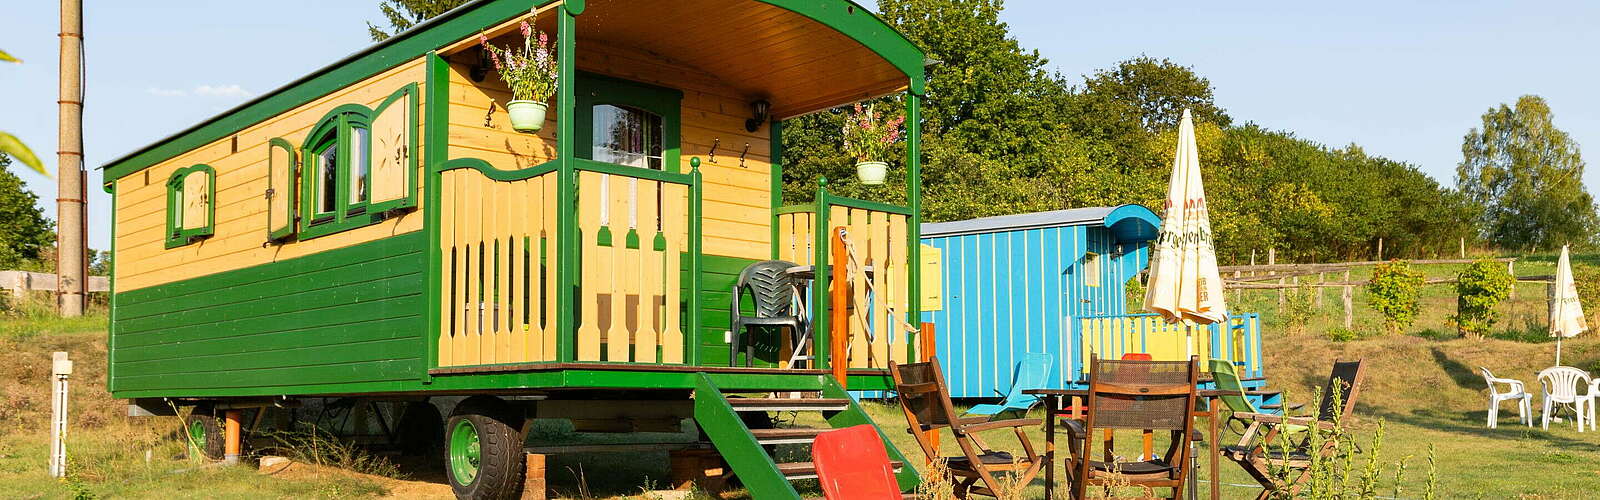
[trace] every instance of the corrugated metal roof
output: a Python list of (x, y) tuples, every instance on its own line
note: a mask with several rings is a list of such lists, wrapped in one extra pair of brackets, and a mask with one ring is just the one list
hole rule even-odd
[(1120, 207), (1086, 207), (1080, 208), (1021, 214), (988, 217), (958, 221), (921, 224), (921, 237), (946, 236), (1035, 228), (1103, 224), (1106, 216)]

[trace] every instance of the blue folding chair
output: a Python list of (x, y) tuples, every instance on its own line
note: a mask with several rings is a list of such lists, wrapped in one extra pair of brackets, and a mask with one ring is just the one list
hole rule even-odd
[(977, 405), (968, 410), (967, 415), (992, 416), (1007, 412), (1025, 413), (1039, 402), (1039, 396), (1024, 393), (1024, 390), (1044, 388), (1048, 381), (1048, 377), (1053, 364), (1052, 355), (1045, 353), (1026, 353), (1015, 368), (1013, 382), (1008, 393), (1004, 394), (1004, 398), (1000, 404), (985, 404)]

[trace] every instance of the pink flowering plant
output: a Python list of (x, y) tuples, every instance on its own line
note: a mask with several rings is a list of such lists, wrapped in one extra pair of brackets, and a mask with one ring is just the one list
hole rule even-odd
[(480, 32), (480, 42), (489, 53), (498, 73), (511, 89), (514, 100), (545, 102), (557, 91), (558, 71), (555, 52), (546, 33), (534, 29), (527, 20), (523, 20), (519, 27), (525, 41), (520, 50), (513, 48), (500, 48), (490, 44), (487, 36)]
[(879, 161), (886, 161), (890, 155), (894, 145), (901, 137), (905, 117), (897, 113), (891, 118), (886, 114), (880, 114), (871, 103), (864, 106), (860, 103), (856, 103), (851, 111), (847, 111), (842, 133), (844, 140), (844, 151), (858, 162)]

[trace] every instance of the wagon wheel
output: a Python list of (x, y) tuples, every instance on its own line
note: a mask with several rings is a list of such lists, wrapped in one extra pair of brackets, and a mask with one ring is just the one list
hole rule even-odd
[(462, 499), (502, 499), (520, 497), (525, 471), (525, 457), (521, 431), (522, 416), (518, 410), (498, 398), (480, 396), (467, 399), (456, 407), (445, 426), (445, 468), (455, 495)]
[(186, 417), (183, 431), (188, 444), (187, 448), (194, 454), (210, 460), (221, 460), (225, 452), (225, 437), (221, 419), (212, 414), (210, 409), (197, 407)]

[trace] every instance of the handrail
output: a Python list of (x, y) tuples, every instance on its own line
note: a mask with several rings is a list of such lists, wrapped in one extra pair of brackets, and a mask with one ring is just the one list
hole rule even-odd
[(559, 160), (550, 160), (528, 168), (513, 170), (498, 169), (487, 161), (478, 158), (464, 157), (447, 160), (438, 168), (438, 172), (444, 172), (459, 169), (475, 169), (490, 179), (498, 181), (515, 181), (524, 180), (556, 171), (559, 165)]
[[(831, 206), (835, 205), (890, 213), (909, 216), (911, 212), (909, 208), (887, 203), (830, 195), (826, 198), (827, 204)], [(804, 213), (814, 213), (818, 211), (816, 202), (783, 206), (777, 209), (777, 214)]]
[(574, 163), (575, 168), (580, 171), (585, 171), (664, 182), (683, 185), (694, 185), (693, 174), (671, 172), (607, 163), (579, 158), (575, 158)]

